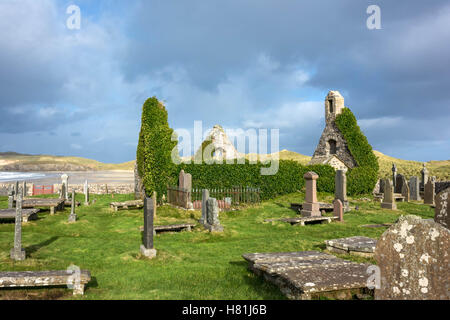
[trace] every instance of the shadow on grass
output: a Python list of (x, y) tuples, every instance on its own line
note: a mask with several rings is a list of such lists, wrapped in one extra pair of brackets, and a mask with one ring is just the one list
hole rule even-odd
[(36, 252), (40, 249), (44, 247), (49, 245), (58, 239), (60, 238), (58, 236), (54, 236), (44, 241), (34, 245), (32, 245), (26, 248), (25, 249), (27, 255), (31, 255), (31, 254)]

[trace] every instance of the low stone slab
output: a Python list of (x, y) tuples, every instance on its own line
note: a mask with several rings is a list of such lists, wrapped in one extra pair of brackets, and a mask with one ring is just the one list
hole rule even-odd
[(50, 208), (50, 213), (54, 215), (55, 211), (60, 211), (64, 210), (64, 204), (65, 200), (60, 198), (34, 198), (32, 199), (27, 199), (23, 200), (22, 207), (23, 208), (31, 208), (42, 207), (46, 207)]
[[(192, 224), (187, 223), (183, 224), (163, 225), (158, 226), (154, 226), (154, 233), (173, 232), (178, 232), (186, 230), (187, 231), (191, 231), (191, 229), (195, 227), (195, 224)], [(143, 231), (144, 227), (140, 227), (140, 231)]]
[(140, 208), (143, 207), (144, 203), (144, 201), (143, 200), (130, 200), (132, 201), (118, 202), (111, 202), (109, 207), (115, 211), (117, 211), (120, 209)]
[(381, 224), (371, 224), (361, 225), (360, 227), (374, 228), (385, 227), (389, 227), (393, 224), (391, 223), (383, 223)]
[(305, 224), (326, 223), (331, 223), (333, 219), (334, 220), (338, 218), (336, 217), (301, 217), (297, 218), (289, 218), (271, 219), (267, 219), (263, 220), (266, 222), (279, 221), (290, 223), (292, 225), (299, 225), (304, 226)]
[[(39, 209), (22, 209), (22, 222), (26, 223), (27, 222), (31, 220), (36, 220), (37, 218), (37, 214), (39, 211)], [(1, 209), (0, 212), (0, 219), (8, 220), (11, 219), (15, 219), (16, 215), (16, 209)]]
[(84, 270), (80, 270), (79, 279), (77, 279), (76, 273), (66, 270), (59, 270), (57, 271), (30, 271), (8, 272), (0, 272), (0, 288), (29, 287), (57, 286), (72, 285), (74, 295), (80, 294), (84, 294), (84, 287), (91, 279), (90, 271)]
[[(405, 201), (405, 197), (402, 195), (398, 193), (394, 193), (394, 200), (401, 202), (403, 202)], [(383, 193), (379, 193), (374, 195), (374, 201), (381, 202), (383, 199), (384, 195)]]
[(327, 250), (338, 253), (345, 253), (363, 256), (373, 256), (375, 251), (377, 240), (370, 238), (362, 236), (355, 236), (351, 237), (328, 240), (324, 240), (327, 247)]
[(290, 299), (310, 299), (314, 297), (321, 296), (350, 299), (352, 293), (363, 292), (367, 291), (366, 285), (369, 276), (366, 271), (370, 264), (361, 264), (347, 261), (325, 253), (314, 251), (298, 252), (264, 253), (243, 254), (243, 258), (249, 262), (249, 269), (258, 275), (263, 275), (266, 280), (278, 286), (283, 293)]
[[(327, 203), (319, 202), (319, 210), (323, 210), (327, 212), (330, 212), (334, 210), (333, 204)], [(302, 209), (303, 205), (302, 203), (291, 203), (291, 209), (298, 211), (299, 215)]]

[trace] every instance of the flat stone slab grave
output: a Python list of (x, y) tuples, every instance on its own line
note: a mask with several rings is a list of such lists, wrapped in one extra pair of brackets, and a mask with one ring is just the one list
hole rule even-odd
[[(333, 204), (327, 203), (319, 202), (319, 210), (323, 210), (326, 212), (330, 212), (334, 210)], [(302, 203), (291, 203), (291, 209), (295, 210), (296, 211), (300, 214), (300, 210), (302, 209)]]
[[(22, 209), (22, 222), (26, 223), (27, 222), (31, 220), (36, 220), (37, 218), (37, 214), (39, 211), (39, 209), (33, 209)], [(0, 212), (0, 220), (8, 220), (15, 219), (16, 215), (16, 209), (12, 208), (14, 209), (1, 209)]]
[[(162, 225), (158, 226), (154, 226), (154, 233), (172, 232), (191, 231), (191, 229), (195, 227), (195, 224), (192, 224), (186, 223), (184, 224)], [(143, 227), (144, 226), (140, 227), (140, 231), (143, 231)]]
[(299, 225), (303, 226), (306, 224), (327, 223), (331, 223), (333, 219), (334, 220), (338, 218), (336, 217), (301, 217), (297, 218), (289, 218), (271, 219), (267, 219), (263, 220), (266, 222), (279, 221), (290, 223), (292, 225)]
[(22, 207), (23, 208), (31, 208), (42, 207), (46, 207), (50, 208), (50, 214), (54, 214), (56, 210), (57, 211), (61, 211), (64, 210), (64, 204), (65, 200), (60, 198), (36, 198), (32, 199), (27, 199), (23, 200)]
[[(403, 202), (405, 201), (405, 197), (398, 193), (394, 193), (394, 200), (398, 201)], [(384, 196), (383, 193), (379, 193), (379, 194), (374, 195), (374, 201), (382, 201)]]
[(262, 275), (267, 281), (272, 283), (279, 287), (282, 293), (286, 295), (289, 299), (298, 300), (306, 300), (320, 296), (337, 299), (352, 299), (352, 294), (363, 293), (372, 293), (367, 287), (367, 280), (369, 276), (366, 271), (370, 264), (357, 263), (341, 259), (329, 254), (316, 251), (304, 251), (300, 252), (290, 252), (256, 253), (244, 254), (243, 257), (249, 264), (249, 269), (257, 275)]
[(332, 252), (339, 253), (350, 254), (368, 257), (372, 257), (374, 254), (377, 240), (370, 238), (362, 236), (354, 236), (352, 237), (335, 239), (329, 240), (325, 240), (327, 250)]
[(120, 209), (140, 208), (142, 208), (144, 204), (144, 201), (142, 200), (130, 200), (132, 201), (118, 202), (111, 202), (109, 207), (115, 211), (117, 211)]
[(74, 295), (83, 295), (85, 286), (91, 279), (90, 271), (85, 270), (81, 270), (79, 276), (79, 284), (76, 274), (66, 270), (59, 270), (57, 271), (30, 271), (8, 272), (0, 272), (0, 288), (29, 287), (37, 287), (60, 286), (71, 284), (72, 285)]
[[(67, 207), (71, 207), (71, 200), (65, 200), (64, 205)], [(75, 201), (75, 206), (78, 207), (82, 204), (78, 201)]]

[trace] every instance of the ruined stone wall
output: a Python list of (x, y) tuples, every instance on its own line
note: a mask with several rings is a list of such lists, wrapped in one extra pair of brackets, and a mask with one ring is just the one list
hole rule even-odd
[[(118, 184), (113, 183), (109, 184), (89, 184), (89, 194), (109, 194), (113, 193), (118, 194), (127, 194), (134, 193), (134, 184)], [(76, 193), (84, 193), (84, 184), (70, 184), (69, 182), (68, 190), (70, 194), (74, 189)], [(0, 184), (0, 196), (7, 196), (9, 186), (15, 183), (6, 183), (4, 184)], [(33, 184), (28, 181), (26, 196), (32, 196), (32, 192)], [(59, 194), (61, 188), (61, 184), (53, 184), (54, 188), (54, 194)]]

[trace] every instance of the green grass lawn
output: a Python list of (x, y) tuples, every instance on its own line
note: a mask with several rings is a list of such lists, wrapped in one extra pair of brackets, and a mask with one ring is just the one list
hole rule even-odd
[[(192, 232), (168, 233), (159, 234), (154, 238), (157, 257), (151, 260), (146, 259), (139, 254), (142, 235), (138, 228), (144, 224), (142, 210), (131, 210), (114, 212), (109, 209), (109, 202), (131, 200), (133, 195), (115, 195), (113, 200), (110, 195), (91, 195), (91, 200), (97, 198), (96, 204), (88, 207), (81, 206), (76, 209), (78, 220), (74, 225), (66, 223), (71, 208), (52, 216), (45, 209), (39, 213), (39, 219), (23, 225), (23, 243), (27, 256), (26, 261), (14, 262), (8, 256), (13, 245), (14, 223), (0, 222), (0, 271), (43, 270), (64, 270), (72, 264), (91, 271), (92, 280), (82, 297), (73, 297), (71, 291), (65, 288), (0, 290), (0, 299), (34, 298), (59, 299), (285, 299), (276, 286), (267, 283), (247, 270), (247, 264), (240, 255), (245, 253), (282, 251), (325, 250), (324, 240), (359, 235), (378, 238), (387, 228), (364, 228), (359, 225), (395, 222), (401, 214), (413, 214), (430, 219), (435, 215), (431, 207), (418, 203), (398, 203), (398, 212), (381, 209), (379, 203), (350, 199), (351, 206), (358, 205), (360, 210), (345, 213), (345, 222), (341, 223), (295, 226), (281, 222), (265, 223), (263, 219), (298, 216), (289, 208), (291, 202), (303, 202), (304, 196), (300, 193), (295, 193), (240, 210), (220, 213), (220, 220), (225, 229), (223, 233), (211, 234), (198, 225)], [(185, 211), (162, 205), (157, 211), (156, 225), (171, 224), (185, 222), (195, 222), (202, 214), (198, 211)], [(372, 259), (343, 255), (338, 256), (353, 261), (374, 263)], [(333, 195), (319, 194), (319, 200), (331, 202)], [(0, 208), (7, 208), (7, 197), (0, 197)], [(83, 204), (83, 194), (76, 197)]]

